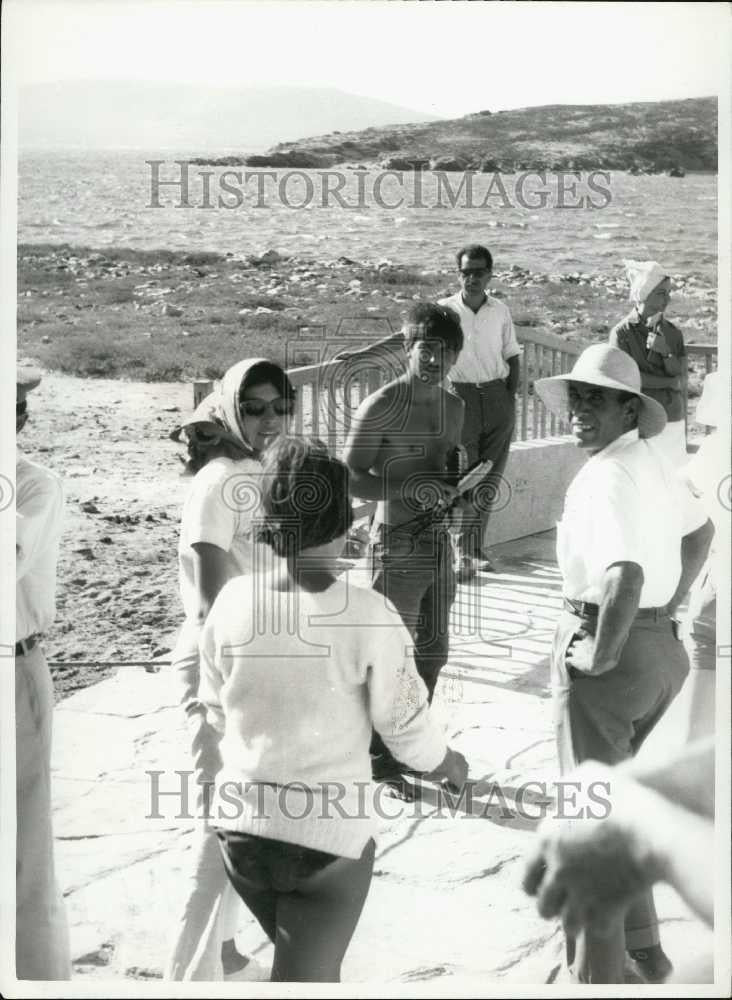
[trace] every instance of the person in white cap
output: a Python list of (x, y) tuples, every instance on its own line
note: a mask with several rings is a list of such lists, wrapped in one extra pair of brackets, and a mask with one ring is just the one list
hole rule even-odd
[[(15, 655), (16, 782), (17, 845), (16, 850), (16, 977), (21, 980), (67, 980), (71, 978), (68, 926), (64, 906), (55, 875), (51, 805), (51, 739), (54, 698), (52, 677), (40, 642), (42, 634), (54, 622), (56, 577), (63, 512), (63, 492), (60, 477), (50, 470), (29, 460), (18, 450), (16, 462), (16, 632)], [(16, 376), (16, 433), (20, 432), (27, 420), (27, 396), (41, 381), (40, 373), (30, 368), (18, 368)]]
[(677, 465), (686, 461), (686, 430), (684, 392), (687, 375), (687, 358), (682, 332), (663, 315), (670, 300), (671, 279), (657, 263), (652, 261), (624, 260), (630, 286), (630, 299), (633, 305), (631, 313), (612, 329), (609, 335), (609, 343), (629, 354), (635, 361), (640, 371), (643, 391), (662, 405), (666, 413), (667, 423), (657, 440), (672, 462)]
[[(559, 762), (563, 775), (590, 758), (611, 766), (634, 756), (680, 689), (688, 670), (688, 658), (672, 618), (706, 559), (712, 528), (703, 509), (663, 456), (648, 440), (658, 435), (667, 423), (663, 406), (641, 391), (641, 375), (635, 362), (625, 352), (607, 345), (592, 345), (579, 356), (571, 373), (537, 380), (535, 389), (549, 410), (569, 419), (577, 445), (590, 455), (567, 491), (562, 521), (557, 526), (557, 559), (563, 578), (564, 610), (553, 641), (551, 671)], [(581, 983), (623, 983), (626, 948), (646, 982), (664, 981), (672, 966), (661, 948), (652, 894), (640, 892), (624, 919), (611, 919), (608, 935), (588, 929), (577, 935), (567, 932), (567, 963), (574, 978)]]

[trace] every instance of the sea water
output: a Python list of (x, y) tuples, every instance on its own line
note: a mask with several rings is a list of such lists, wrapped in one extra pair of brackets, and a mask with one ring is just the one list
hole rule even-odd
[[(386, 260), (434, 270), (453, 267), (453, 251), (465, 242), (481, 242), (491, 247), (498, 271), (516, 265), (547, 273), (621, 274), (623, 258), (656, 259), (672, 273), (695, 275), (701, 282), (716, 285), (717, 247), (717, 177), (698, 174), (677, 178), (598, 172), (575, 177), (475, 174), (466, 186), (462, 173), (423, 174), (416, 192), (414, 174), (387, 174), (381, 170), (271, 171), (232, 167), (180, 166), (191, 159), (191, 153), (125, 150), (100, 152), (27, 152), (20, 155), (19, 167), (18, 242), (69, 244), (102, 249), (113, 246), (140, 249), (206, 250), (239, 255), (273, 248), (282, 253), (326, 261), (343, 255), (359, 261)], [(185, 168), (189, 198), (182, 205), (181, 170)]]

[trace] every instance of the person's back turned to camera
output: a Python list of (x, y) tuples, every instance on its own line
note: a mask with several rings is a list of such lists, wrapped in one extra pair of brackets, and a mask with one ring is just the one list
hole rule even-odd
[(217, 599), (201, 634), (201, 697), (222, 736), (223, 767), (218, 779), (219, 808), (213, 813), (229, 878), (275, 946), (272, 981), (339, 981), (342, 960), (358, 921), (370, 885), (374, 855), (374, 823), (368, 807), (371, 774), (369, 746), (373, 724), (396, 754), (415, 768), (461, 785), (468, 774), (464, 757), (447, 748), (441, 731), (430, 716), (426, 688), (416, 671), (411, 651), (412, 641), (397, 612), (377, 594), (335, 578), (333, 570), (352, 520), (347, 469), (318, 442), (283, 437), (264, 460), (261, 537), (272, 552), (268, 565), (226, 584)]

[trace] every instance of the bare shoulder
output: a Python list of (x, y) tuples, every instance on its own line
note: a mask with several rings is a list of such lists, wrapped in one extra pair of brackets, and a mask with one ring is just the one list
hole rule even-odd
[(395, 399), (404, 391), (403, 384), (394, 381), (382, 386), (365, 398), (358, 408), (354, 419), (360, 422), (366, 421), (371, 422), (379, 420), (392, 411)]

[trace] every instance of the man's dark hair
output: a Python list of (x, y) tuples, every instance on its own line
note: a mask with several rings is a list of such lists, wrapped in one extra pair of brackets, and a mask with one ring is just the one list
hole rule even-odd
[(457, 267), (461, 267), (463, 255), (471, 260), (485, 259), (488, 270), (492, 272), (493, 266), (493, 260), (491, 252), (485, 246), (478, 244), (470, 244), (461, 248), (456, 255)]
[(403, 328), (405, 345), (408, 349), (418, 340), (441, 340), (446, 347), (459, 353), (462, 349), (464, 339), (459, 317), (451, 308), (430, 302), (420, 302), (413, 306), (409, 312)]

